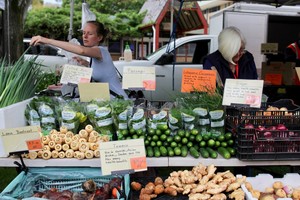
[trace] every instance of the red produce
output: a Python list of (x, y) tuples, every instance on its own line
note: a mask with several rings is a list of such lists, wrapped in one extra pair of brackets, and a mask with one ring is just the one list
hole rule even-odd
[(278, 130), (288, 130), (284, 124), (278, 124), (276, 128)]

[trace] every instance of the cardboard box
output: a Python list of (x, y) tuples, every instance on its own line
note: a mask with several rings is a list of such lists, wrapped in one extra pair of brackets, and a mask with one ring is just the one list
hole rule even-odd
[[(273, 82), (269, 79), (267, 78), (272, 77), (269, 75), (282, 75), (282, 85), (294, 85), (295, 83), (296, 78), (295, 63), (291, 62), (285, 62), (287, 63), (279, 62), (270, 62), (269, 64), (265, 62), (262, 63), (261, 75), (261, 79), (262, 79), (267, 82)], [(278, 85), (278, 83), (274, 84), (277, 85)], [(269, 74), (268, 75), (268, 76), (265, 75)]]
[(28, 99), (23, 101), (0, 109), (0, 129), (13, 128), (21, 127), (26, 126), (27, 122), (26, 124), (25, 112), (26, 106), (32, 99)]
[[(288, 185), (294, 188), (299, 188), (300, 186), (300, 182), (294, 180), (300, 180), (300, 175), (297, 173), (288, 173), (282, 178), (273, 178), (273, 176), (269, 174), (259, 174), (255, 177), (247, 177), (246, 181), (252, 184), (252, 187), (257, 190), (261, 192), (262, 192), (268, 187), (272, 187), (273, 183), (276, 181), (280, 181), (282, 182), (284, 186)], [(252, 197), (251, 193), (248, 191), (244, 184), (243, 183), (241, 187), (244, 192), (245, 192), (246, 196), (246, 200), (257, 200), (257, 198)], [(292, 200), (292, 198), (278, 198), (278, 200)], [(237, 177), (239, 176), (238, 174)]]

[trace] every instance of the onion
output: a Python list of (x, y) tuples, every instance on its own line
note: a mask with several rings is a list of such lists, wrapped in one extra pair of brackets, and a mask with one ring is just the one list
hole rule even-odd
[(269, 131), (265, 132), (264, 133), (264, 137), (267, 139), (271, 139), (272, 137), (272, 133)]
[(295, 132), (291, 131), (289, 131), (288, 134), (290, 136), (296, 136)]
[(245, 128), (248, 129), (253, 129), (254, 127), (254, 125), (249, 123), (247, 124), (245, 124)]
[(267, 129), (263, 126), (259, 125), (257, 128), (258, 131), (263, 131)]
[(276, 128), (278, 130), (287, 130), (286, 126), (283, 124), (278, 124)]
[(267, 128), (267, 130), (272, 131), (277, 130), (277, 127), (275, 126), (271, 126)]

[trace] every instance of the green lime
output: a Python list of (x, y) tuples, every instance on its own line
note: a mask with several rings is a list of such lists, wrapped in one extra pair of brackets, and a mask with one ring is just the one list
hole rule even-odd
[(217, 140), (216, 142), (215, 140), (215, 147), (219, 147), (221, 144), (221, 142)]
[(189, 148), (193, 146), (194, 146), (192, 142), (188, 142), (186, 146)]
[(207, 142), (207, 145), (210, 147), (214, 147), (215, 145), (215, 140), (211, 139), (210, 138)]
[(137, 134), (133, 134), (135, 135), (132, 135), (132, 139), (137, 139), (139, 136)]
[(227, 147), (228, 146), (227, 142), (221, 142), (221, 147)]
[(201, 147), (205, 147), (206, 145), (206, 140), (205, 142), (204, 140), (200, 142), (199, 146)]
[(210, 136), (206, 134), (202, 135), (202, 137), (204, 141), (208, 141), (210, 138)]
[(232, 133), (230, 132), (226, 132), (228, 133), (224, 133), (226, 134), (224, 135), (226, 140), (232, 139)]
[(134, 134), (135, 133), (135, 129), (131, 128), (130, 127), (129, 132), (130, 134)]
[(191, 134), (196, 136), (197, 134), (198, 136), (199, 131), (196, 129), (192, 129), (191, 132)]
[(182, 138), (181, 143), (183, 144), (187, 144), (189, 140), (186, 138)]
[(157, 135), (153, 135), (152, 137), (152, 141), (158, 141), (159, 140), (159, 136)]
[(234, 145), (234, 140), (230, 139), (227, 141), (228, 146), (230, 146)]
[(181, 137), (179, 135), (175, 135), (174, 138), (175, 143), (176, 142), (180, 142), (181, 141)]
[(172, 130), (168, 129), (164, 131), (164, 134), (169, 135), (167, 136), (171, 135), (171, 131)]
[(194, 135), (190, 135), (189, 140), (190, 141), (195, 141), (196, 136)]
[(174, 140), (172, 143), (171, 141), (170, 147), (177, 147), (177, 144)]
[(148, 131), (149, 136), (150, 135), (154, 135), (155, 133), (155, 129), (149, 128)]
[(169, 143), (171, 143), (173, 141), (173, 137), (172, 136), (168, 136), (166, 141)]
[(163, 132), (159, 129), (156, 129), (155, 134), (157, 135), (161, 135), (162, 133)]
[(157, 129), (164, 131), (168, 129), (168, 125), (166, 124), (158, 124), (157, 127)]
[(221, 142), (225, 140), (225, 136), (222, 134), (218, 136), (217, 140)]
[(150, 141), (146, 139), (144, 142), (145, 146), (146, 146), (150, 145)]
[(127, 136), (129, 132), (128, 131), (127, 129), (123, 129), (122, 131), (121, 129), (121, 133), (123, 136)]
[(162, 141), (166, 141), (167, 137), (167, 135), (163, 134), (161, 135), (160, 136), (160, 140)]
[(186, 130), (185, 133), (184, 137), (189, 138), (189, 137), (191, 134), (190, 130)]
[(143, 135), (144, 133), (145, 132), (141, 129), (137, 129), (139, 130), (136, 130), (136, 134), (139, 136)]
[(157, 141), (156, 144), (156, 146), (160, 146), (158, 147), (162, 146), (162, 141)]
[(155, 141), (151, 141), (150, 144), (150, 146), (154, 147), (155, 145), (156, 147), (156, 142)]
[(196, 139), (195, 137), (196, 142), (198, 142), (202, 141), (202, 136), (203, 135), (200, 134), (196, 135)]
[(174, 150), (174, 154), (177, 156), (181, 155), (181, 148), (179, 147), (175, 147)]
[(181, 129), (179, 129), (177, 133), (177, 135), (181, 136), (179, 137), (184, 137), (185, 135), (185, 130)]

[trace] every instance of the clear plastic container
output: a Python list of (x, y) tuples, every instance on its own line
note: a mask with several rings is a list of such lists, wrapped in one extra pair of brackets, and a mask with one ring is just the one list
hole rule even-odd
[(128, 62), (132, 61), (132, 52), (129, 45), (128, 44), (125, 46), (124, 55), (124, 60)]

